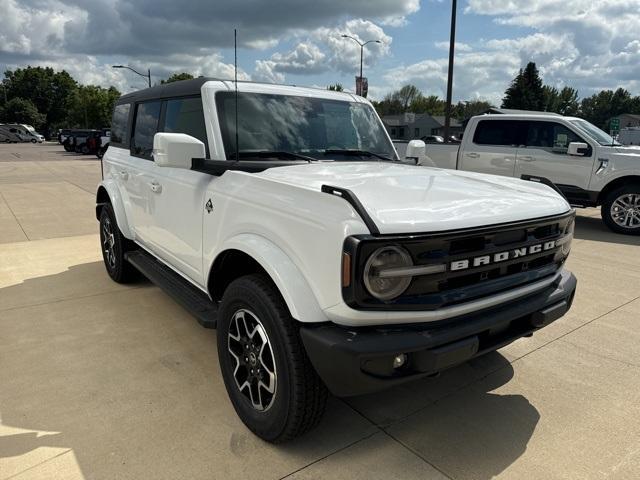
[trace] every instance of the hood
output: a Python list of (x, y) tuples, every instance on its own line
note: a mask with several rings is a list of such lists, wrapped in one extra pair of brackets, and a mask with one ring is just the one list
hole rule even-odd
[(319, 191), (324, 184), (351, 190), (358, 198), (383, 234), (432, 232), (484, 226), (543, 217), (567, 212), (571, 208), (564, 199), (549, 187), (537, 183), (490, 175), (382, 162), (337, 162), (289, 166), (269, 169), (256, 175), (269, 179)]

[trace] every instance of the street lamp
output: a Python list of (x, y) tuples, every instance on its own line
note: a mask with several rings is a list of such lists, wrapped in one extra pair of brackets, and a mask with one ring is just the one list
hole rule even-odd
[(363, 56), (364, 46), (370, 43), (376, 43), (380, 44), (383, 43), (379, 40), (369, 40), (365, 42), (361, 42), (355, 37), (348, 35), (344, 34), (340, 36), (343, 38), (347, 38), (351, 39), (357, 43), (360, 47), (361, 54), (360, 57), (360, 77), (359, 75), (360, 81), (360, 92), (356, 93), (362, 95), (363, 61)]
[(123, 68), (128, 69), (139, 75), (148, 79), (148, 86), (151, 87), (151, 76), (150, 69), (148, 69), (148, 73), (146, 75), (137, 71), (134, 69), (128, 66), (122, 65), (113, 65), (112, 68), (122, 69)]

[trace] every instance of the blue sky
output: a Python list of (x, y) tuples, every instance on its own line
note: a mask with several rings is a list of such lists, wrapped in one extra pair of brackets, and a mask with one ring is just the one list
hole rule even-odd
[[(337, 82), (352, 90), (359, 65), (359, 47), (339, 35), (346, 32), (363, 40), (382, 39), (385, 44), (368, 46), (365, 55), (365, 76), (369, 77), (370, 96), (377, 99), (409, 82), (416, 85), (426, 94), (444, 95), (446, 85), (447, 53), (451, 2), (441, 0), (316, 0), (304, 2), (297, 0), (180, 0), (0, 0), (4, 20), (0, 24), (0, 69), (15, 68), (30, 64), (65, 68), (81, 82), (116, 86), (124, 92), (143, 87), (145, 82), (128, 72), (110, 69), (110, 64), (121, 63), (152, 70), (155, 82), (177, 71), (226, 78), (233, 77), (233, 28), (238, 27), (240, 78), (290, 84), (324, 86)], [(485, 99), (498, 104), (511, 78), (529, 61), (536, 61), (546, 83), (560, 87), (567, 85), (577, 88), (581, 97), (605, 88), (624, 87), (640, 95), (640, 0), (459, 0), (458, 7), (457, 49), (454, 88), (454, 100)]]

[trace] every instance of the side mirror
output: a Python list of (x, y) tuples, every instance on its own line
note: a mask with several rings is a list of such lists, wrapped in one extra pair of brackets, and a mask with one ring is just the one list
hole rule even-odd
[(426, 145), (424, 141), (420, 140), (412, 140), (408, 143), (405, 154), (406, 163), (411, 163), (416, 165), (420, 164), (420, 162), (426, 155)]
[(190, 169), (192, 165), (192, 158), (205, 158), (205, 146), (201, 141), (191, 136), (180, 133), (158, 133), (154, 135), (153, 152), (153, 157), (156, 164), (161, 167), (168, 167)]
[(571, 142), (568, 146), (567, 154), (569, 155), (578, 156), (583, 156), (587, 153), (588, 149), (588, 145), (586, 143), (580, 142)]

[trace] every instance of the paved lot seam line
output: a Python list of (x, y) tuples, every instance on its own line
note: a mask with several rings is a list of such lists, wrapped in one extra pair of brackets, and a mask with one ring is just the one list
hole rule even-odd
[(73, 449), (69, 449), (65, 451), (58, 454), (39, 463), (31, 466), (24, 470), (20, 472), (14, 474), (9, 477), (6, 477), (2, 480), (9, 480), (17, 477), (33, 469), (53, 460), (63, 455), (65, 455), (71, 452), (73, 452)]
[(347, 449), (380, 433), (380, 431), (376, 431), (364, 437), (352, 442), (347, 445), (336, 450), (306, 465), (291, 472), (284, 476), (279, 478), (279, 480), (283, 480), (290, 477), (303, 470), (315, 464)]
[(16, 222), (27, 239), (29, 242), (30, 240), (29, 236), (26, 233), (17, 217), (11, 207), (2, 193), (1, 188), (0, 190), (0, 196), (5, 204), (6, 204), (9, 211), (10, 211)]
[[(342, 402), (353, 411), (367, 421), (371, 423), (381, 432), (390, 438), (402, 447), (414, 455), (422, 461), (427, 464), (450, 480), (453, 480), (453, 478), (437, 466), (421, 455), (410, 447), (406, 445), (401, 441), (393, 436), (384, 428), (374, 422), (359, 410), (348, 403), (341, 399)], [(389, 426), (395, 425), (392, 422)]]
[[(31, 304), (12, 307), (4, 309), (0, 309), (0, 312), (4, 312), (26, 308), (42, 306), (50, 304), (58, 303), (80, 299), (84, 299), (98, 296), (111, 294), (118, 293), (122, 293), (137, 289), (144, 288), (144, 284), (139, 286), (130, 286), (126, 289), (118, 289), (112, 290), (74, 297), (66, 297), (61, 299), (57, 299), (40, 303)], [(4, 288), (10, 288), (9, 286)]]

